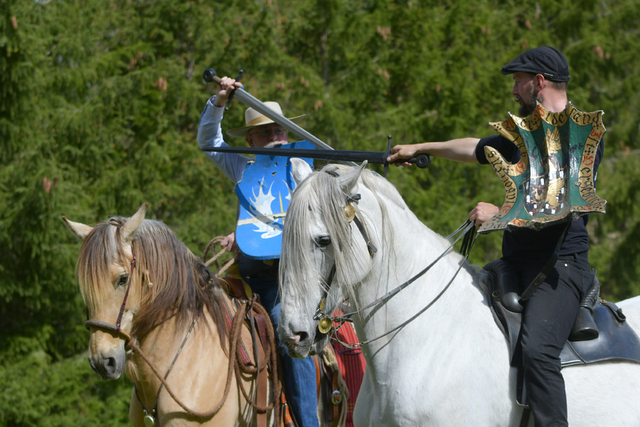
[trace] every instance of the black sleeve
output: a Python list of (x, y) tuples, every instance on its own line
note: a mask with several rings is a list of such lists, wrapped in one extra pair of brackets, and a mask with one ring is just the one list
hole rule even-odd
[(489, 164), (484, 151), (484, 146), (490, 146), (496, 149), (508, 161), (512, 163), (517, 163), (520, 158), (520, 152), (516, 145), (501, 135), (495, 135), (483, 138), (477, 144), (475, 153), (477, 159), (480, 164)]

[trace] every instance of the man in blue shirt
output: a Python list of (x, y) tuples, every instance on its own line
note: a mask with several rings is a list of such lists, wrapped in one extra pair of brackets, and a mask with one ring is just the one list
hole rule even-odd
[[(289, 356), (284, 346), (280, 346), (283, 365), (285, 390), (287, 400), (300, 427), (315, 427), (319, 425), (317, 415), (316, 374), (314, 362), (311, 358), (295, 359)], [(280, 308), (280, 302), (278, 294), (278, 259), (263, 261), (249, 258), (239, 253), (240, 274), (254, 292), (260, 296), (260, 301), (269, 313), (275, 330), (277, 330)], [(223, 117), (224, 107), (234, 89), (243, 85), (231, 78), (223, 77), (215, 96), (208, 100), (200, 120), (197, 139), (201, 149), (229, 146), (224, 142), (220, 123)], [(228, 131), (227, 134), (234, 137), (243, 137), (251, 147), (263, 148), (288, 143), (288, 131), (250, 107), (245, 114), (246, 126)], [(239, 182), (250, 159), (238, 154), (214, 152), (205, 152), (208, 158), (235, 184)], [(222, 246), (231, 251), (238, 251), (235, 242), (235, 232), (223, 239)], [(280, 105), (274, 102), (265, 102), (265, 105), (282, 115)], [(289, 119), (294, 121), (304, 116), (299, 116)]]

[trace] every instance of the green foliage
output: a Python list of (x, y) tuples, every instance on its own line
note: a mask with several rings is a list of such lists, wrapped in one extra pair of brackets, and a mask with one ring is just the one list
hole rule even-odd
[(48, 356), (43, 351), (37, 351), (24, 356), (9, 368), (0, 367), (0, 384), (4, 384), (0, 392), (0, 426), (64, 427), (76, 425), (89, 426), (119, 426), (128, 424), (128, 409), (131, 396), (131, 384), (124, 381), (103, 382), (90, 368), (86, 360), (86, 353), (57, 363), (51, 363)]
[[(124, 382), (101, 383), (80, 354), (87, 347), (88, 333), (83, 329), (84, 307), (74, 282), (74, 267), (79, 245), (60, 220), (62, 215), (90, 225), (116, 214), (130, 216), (143, 201), (152, 204), (147, 216), (165, 221), (197, 255), (210, 239), (232, 231), (236, 204), (231, 183), (206, 160), (195, 143), (199, 116), (213, 89), (200, 80), (203, 69), (212, 66), (222, 75), (233, 75), (244, 68), (244, 87), (258, 99), (279, 101), (288, 115), (307, 113), (303, 126), (335, 148), (383, 151), (389, 134), (394, 144), (491, 135), (490, 121), (503, 120), (516, 105), (509, 96), (512, 80), (498, 73), (502, 65), (527, 48), (549, 43), (565, 52), (571, 66), (570, 100), (584, 111), (605, 110), (606, 156), (599, 173), (598, 194), (609, 201), (607, 215), (593, 215), (589, 226), (593, 240), (591, 256), (607, 298), (619, 299), (640, 293), (640, 217), (636, 214), (640, 184), (640, 100), (634, 92), (640, 85), (638, 42), (640, 4), (631, 0), (572, 2), (565, 0), (484, 0), (474, 1), (362, 0), (173, 1), (83, 0), (0, 0), (0, 336), (0, 425), (126, 425), (130, 386)], [(435, 160), (428, 170), (391, 168), (389, 177), (422, 221), (443, 235), (455, 230), (479, 200), (501, 204), (505, 190), (490, 168)], [(479, 237), (471, 259), (479, 265), (500, 255), (500, 234)], [(225, 129), (244, 125), (244, 107), (234, 100), (223, 122)]]

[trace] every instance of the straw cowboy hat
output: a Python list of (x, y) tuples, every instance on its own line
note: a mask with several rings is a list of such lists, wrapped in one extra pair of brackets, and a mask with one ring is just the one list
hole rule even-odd
[[(252, 108), (248, 108), (245, 113), (245, 118), (246, 126), (229, 130), (227, 132), (228, 135), (234, 137), (245, 137), (252, 128), (273, 123), (275, 122)], [(280, 115), (283, 116), (282, 110), (280, 106), (277, 102), (264, 102), (265, 107), (266, 106)], [(302, 119), (305, 115), (296, 116), (288, 119), (294, 121)]]

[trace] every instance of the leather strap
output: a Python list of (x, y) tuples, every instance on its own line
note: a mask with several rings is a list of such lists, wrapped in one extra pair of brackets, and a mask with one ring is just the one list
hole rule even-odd
[(259, 337), (261, 341), (262, 345), (265, 350), (268, 349), (267, 335), (266, 330), (265, 320), (264, 316), (254, 312), (254, 317), (258, 330)]
[[(268, 372), (269, 368), (273, 372), (274, 367), (271, 364), (269, 359), (267, 359), (269, 367), (268, 370), (266, 366), (260, 373), (258, 377), (258, 404), (262, 406), (266, 406), (268, 402), (268, 382), (269, 384)], [(258, 339), (260, 339), (261, 345), (261, 353), (266, 359), (266, 354), (268, 351), (269, 345), (268, 347), (266, 328), (264, 316), (252, 310), (252, 316), (258, 331)], [(267, 414), (258, 414), (258, 421), (262, 420), (260, 415), (264, 415), (264, 426), (267, 422)], [(255, 343), (257, 343), (256, 337), (253, 337)], [(260, 423), (258, 427), (263, 427)], [(259, 364), (255, 363), (257, 364), (259, 370)]]
[(255, 365), (258, 370), (260, 369), (260, 365), (261, 357), (259, 346), (258, 338), (256, 335), (256, 324), (254, 315), (253, 308), (248, 309), (248, 315), (249, 319), (248, 320), (250, 325), (252, 345), (253, 347)]
[[(339, 384), (340, 374), (339, 370), (332, 370), (331, 367), (324, 363), (324, 360), (319, 354), (313, 357), (316, 373), (316, 384), (318, 401), (322, 401), (324, 410), (325, 422), (330, 424), (340, 419), (340, 402), (336, 403), (333, 402), (333, 397), (335, 392), (340, 393)], [(325, 381), (325, 386), (321, 385), (323, 380)]]
[(128, 277), (127, 286), (125, 294), (119, 313), (116, 323), (116, 327), (115, 331), (117, 333), (121, 332), (121, 322), (124, 314), (129, 293), (133, 275), (136, 264), (136, 259), (135, 254), (133, 250), (133, 243), (131, 247), (132, 255), (132, 259), (130, 273)]
[(290, 408), (286, 400), (285, 394), (283, 390), (281, 393), (282, 411), (282, 415), (281, 419), (283, 420), (284, 427), (296, 427), (291, 412)]
[[(248, 318), (251, 328), (251, 337), (254, 353), (255, 366), (258, 372), (256, 390), (257, 392), (255, 400), (256, 405), (260, 407), (266, 407), (268, 403), (268, 391), (269, 381), (268, 374), (269, 370), (266, 364), (262, 370), (260, 370), (261, 360), (266, 360), (266, 353), (267, 349), (266, 338), (266, 332), (264, 324), (264, 317), (254, 312), (253, 306), (249, 308)], [(257, 412), (256, 427), (267, 427), (268, 419), (268, 412)], [(256, 324), (259, 330), (256, 335)]]
[(314, 356), (312, 357), (314, 362), (316, 374), (316, 389), (318, 400), (321, 396), (320, 392), (321, 388), (321, 375), (322, 375), (320, 366), (319, 362), (319, 358), (318, 356)]
[[(269, 385), (268, 370), (266, 366), (260, 372), (259, 370), (257, 385), (257, 394), (256, 401), (257, 405), (262, 406), (267, 406), (268, 402), (268, 383)], [(268, 417), (268, 412), (257, 412), (257, 427), (267, 427)], [(258, 370), (260, 365), (257, 365)]]
[(333, 411), (330, 411), (330, 421), (334, 421), (339, 419), (340, 413), (340, 402), (334, 402), (334, 393), (340, 393), (338, 382), (340, 373), (336, 370), (337, 371), (333, 371), (332, 378), (331, 401), (331, 406), (333, 409)]

